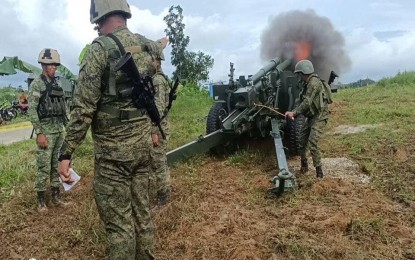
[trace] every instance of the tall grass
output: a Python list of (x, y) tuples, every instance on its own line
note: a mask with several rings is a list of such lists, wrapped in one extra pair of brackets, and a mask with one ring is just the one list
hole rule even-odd
[[(388, 195), (399, 201), (407, 202), (415, 200), (413, 172), (415, 165), (413, 154), (415, 150), (415, 135), (413, 131), (415, 124), (415, 72), (410, 72), (399, 73), (396, 77), (383, 79), (374, 85), (358, 89), (345, 89), (334, 95), (335, 101), (333, 108), (334, 115), (330, 118), (328, 126), (328, 136), (323, 139), (323, 151), (326, 156), (346, 156), (356, 160), (367, 174), (372, 176), (373, 184)], [(350, 125), (354, 126), (367, 125), (372, 127), (364, 131), (356, 134), (330, 135), (334, 128), (340, 125)]]
[(15, 192), (16, 185), (23, 182), (34, 179), (34, 174), (37, 167), (36, 162), (34, 158), (35, 152), (35, 144), (34, 140), (30, 140), (26, 141), (20, 142), (14, 144), (13, 146), (9, 145), (0, 145), (0, 195), (7, 197), (11, 195)]
[(377, 83), (377, 86), (381, 87), (385, 87), (392, 88), (398, 86), (414, 86), (415, 84), (415, 72), (408, 72), (404, 71), (406, 72), (399, 72), (395, 77), (385, 78), (381, 80)]
[(199, 88), (199, 87), (190, 85), (179, 89), (177, 98), (173, 103), (172, 108), (168, 116), (171, 127), (171, 134), (169, 144), (168, 143), (169, 150), (194, 140), (200, 135), (206, 134), (206, 117), (213, 102), (209, 96), (207, 91)]

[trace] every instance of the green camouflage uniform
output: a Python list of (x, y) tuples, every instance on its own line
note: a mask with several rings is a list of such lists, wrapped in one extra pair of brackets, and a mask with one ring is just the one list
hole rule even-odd
[[(149, 202), (149, 176), (151, 140), (151, 121), (142, 109), (134, 108), (130, 97), (122, 99), (109, 92), (111, 79), (109, 71), (110, 60), (114, 53), (101, 44), (100, 37), (93, 42), (80, 66), (79, 79), (74, 98), (73, 109), (67, 129), (67, 134), (61, 151), (62, 155), (71, 155), (84, 138), (91, 124), (95, 153), (95, 168), (94, 187), (95, 199), (102, 223), (104, 223), (109, 243), (109, 259), (154, 259), (154, 227), (150, 217)], [(120, 41), (125, 48), (132, 46), (143, 46), (144, 43), (157, 45), (143, 37), (132, 33), (123, 25), (112, 32)], [(153, 57), (147, 52), (135, 52), (133, 57), (141, 75), (151, 75)], [(115, 79), (117, 92), (130, 87), (131, 80), (126, 77), (124, 73), (117, 72)]]
[[(158, 137), (158, 146), (153, 147), (151, 152), (152, 158), (152, 172), (154, 173), (156, 188), (158, 194), (167, 194), (170, 190), (170, 174), (169, 169), (167, 165), (167, 157), (166, 157), (168, 138), (169, 140), (169, 123), (166, 117), (161, 121), (161, 127), (166, 137), (164, 140), (159, 132)], [(167, 78), (162, 71), (158, 71), (153, 77), (153, 84), (155, 88), (156, 93), (155, 98), (156, 105), (161, 115), (162, 116), (168, 105), (169, 101), (169, 94), (170, 88), (168, 83)], [(155, 128), (154, 132), (158, 132), (158, 128)]]
[[(37, 147), (36, 154), (37, 165), (38, 169), (35, 182), (35, 189), (37, 192), (46, 190), (47, 183), (49, 178), (51, 187), (60, 187), (59, 175), (57, 171), (58, 165), (58, 153), (63, 141), (65, 132), (64, 122), (64, 118), (49, 117), (40, 119), (37, 110), (42, 93), (46, 90), (46, 85), (39, 75), (31, 83), (28, 95), (29, 109), (29, 113), (30, 119), (36, 134), (42, 133), (46, 136), (48, 144), (48, 148), (43, 148)], [(55, 81), (60, 88), (61, 86), (59, 81)]]
[(302, 159), (306, 159), (306, 155), (307, 149), (310, 149), (314, 167), (322, 166), (321, 159), (321, 154), (319, 146), (319, 140), (323, 134), (329, 115), (328, 103), (323, 98), (323, 90), (324, 92), (323, 84), (316, 74), (312, 74), (304, 85), (300, 97), (300, 105), (293, 111), (297, 115), (304, 115), (306, 119), (300, 133), (300, 140), (302, 141), (300, 149)]

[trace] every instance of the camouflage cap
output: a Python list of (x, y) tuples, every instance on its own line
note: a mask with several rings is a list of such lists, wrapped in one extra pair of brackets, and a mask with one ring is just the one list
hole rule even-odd
[(163, 48), (160, 43), (160, 47), (159, 45), (154, 51), (154, 54), (156, 59), (165, 60), (164, 54), (163, 52)]
[(163, 60), (165, 59), (163, 51), (163, 46), (160, 40), (156, 40), (158, 41), (151, 41), (146, 43), (145, 46), (148, 51), (153, 57), (157, 59)]
[(47, 64), (56, 64), (60, 65), (60, 56), (56, 49), (46, 48), (42, 50), (41, 50), (40, 54), (39, 52), (38, 63)]
[(126, 0), (91, 0), (90, 13), (90, 20), (91, 24), (95, 24), (96, 23), (107, 15), (115, 13), (122, 13), (127, 19), (131, 17), (131, 13), (129, 5)]

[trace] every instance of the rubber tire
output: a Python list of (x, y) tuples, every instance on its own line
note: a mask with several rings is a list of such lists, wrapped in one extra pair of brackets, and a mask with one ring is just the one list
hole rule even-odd
[(9, 110), (7, 109), (6, 108), (3, 112), (3, 120), (6, 121), (11, 121), (13, 119), (13, 115), (11, 116), (8, 114)]
[(221, 113), (227, 112), (226, 113), (227, 116), (228, 112), (225, 103), (215, 103), (210, 109), (207, 118), (206, 129), (206, 133), (209, 134), (218, 130), (222, 128), (221, 121), (221, 117), (220, 119)]
[(301, 145), (302, 140), (300, 140), (300, 132), (305, 122), (305, 117), (301, 115), (295, 118), (295, 120), (287, 120), (286, 126), (285, 129), (285, 139), (286, 145), (288, 149), (288, 155), (291, 156), (296, 156), (300, 155)]
[(15, 118), (17, 118), (17, 111), (15, 109), (11, 109), (13, 110), (10, 110), (13, 115), (12, 119)]
[[(215, 103), (211, 108), (208, 115), (207, 119), (206, 130), (207, 134), (214, 132), (222, 128), (221, 117), (224, 118), (228, 115), (227, 106), (225, 103)], [(229, 155), (233, 153), (237, 150), (237, 145), (236, 141), (232, 139), (233, 140), (227, 140), (222, 144), (210, 149), (211, 154), (215, 155), (220, 157)]]

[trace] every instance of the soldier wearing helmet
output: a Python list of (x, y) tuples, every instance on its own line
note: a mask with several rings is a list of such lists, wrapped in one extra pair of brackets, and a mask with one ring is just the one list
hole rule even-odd
[(60, 196), (59, 188), (61, 184), (59, 180), (58, 169), (58, 153), (64, 138), (64, 126), (66, 122), (66, 107), (64, 93), (59, 81), (55, 75), (57, 68), (60, 64), (60, 55), (55, 49), (45, 48), (39, 53), (38, 60), (42, 68), (42, 73), (33, 80), (30, 85), (28, 97), (29, 103), (29, 115), (36, 135), (37, 147), (36, 156), (38, 169), (36, 175), (35, 188), (37, 193), (38, 209), (41, 213), (47, 210), (45, 195), (48, 180), (50, 180), (51, 191), (52, 195), (52, 204), (57, 205), (65, 205)]
[[(158, 207), (166, 204), (170, 193), (170, 173), (167, 164), (167, 159), (166, 155), (167, 151), (167, 141), (168, 143), (170, 129), (167, 117), (165, 117), (161, 122), (161, 126), (166, 138), (162, 139), (157, 127), (153, 127), (152, 135), (153, 147), (151, 152), (152, 162), (152, 175), (154, 179), (152, 181), (155, 185), (156, 198)], [(169, 102), (169, 96), (170, 88), (167, 77), (163, 72), (161, 66), (161, 61), (164, 60), (164, 55), (162, 49), (159, 49), (154, 52), (155, 58), (153, 62), (154, 74), (152, 78), (155, 91), (155, 101), (158, 109), (163, 115), (167, 115)]]
[(316, 178), (322, 178), (323, 176), (320, 147), (319, 146), (319, 141), (323, 133), (329, 116), (328, 103), (324, 98), (324, 88), (323, 83), (316, 73), (314, 73), (314, 67), (311, 61), (307, 60), (300, 60), (295, 66), (295, 73), (300, 77), (303, 87), (300, 96), (300, 104), (292, 111), (285, 112), (285, 114), (288, 119), (294, 119), (294, 117), (301, 115), (305, 116), (305, 123), (302, 127), (300, 134), (300, 140), (302, 140), (301, 149), (301, 172), (306, 173), (308, 170), (308, 163), (306, 155), (307, 149), (309, 147), (312, 158), (314, 167), (316, 168)]
[(68, 170), (72, 154), (85, 137), (88, 130), (91, 125), (95, 156), (95, 174), (93, 188), (98, 211), (105, 228), (109, 244), (109, 259), (154, 259), (154, 228), (150, 216), (148, 187), (150, 178), (149, 174), (152, 124), (148, 115), (144, 109), (135, 107), (131, 95), (121, 95), (131, 87), (132, 79), (121, 70), (115, 70), (115, 66), (125, 52), (130, 52), (141, 76), (152, 76), (154, 73), (152, 64), (155, 57), (152, 51), (167, 46), (167, 38), (163, 38), (157, 42), (152, 41), (141, 35), (132, 33), (127, 27), (127, 19), (131, 18), (130, 8), (126, 0), (91, 0), (90, 15), (90, 22), (96, 25), (99, 36), (93, 40), (80, 65), (78, 81), (78, 86), (75, 91), (73, 102), (74, 107), (67, 129), (67, 134), (61, 149), (60, 158), (59, 173), (64, 182), (71, 182)]

